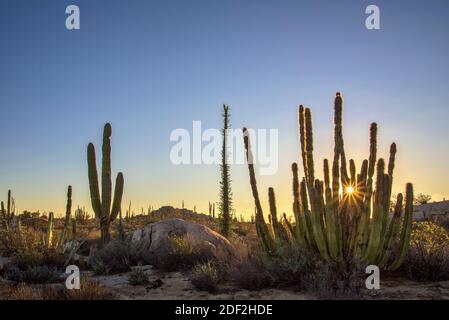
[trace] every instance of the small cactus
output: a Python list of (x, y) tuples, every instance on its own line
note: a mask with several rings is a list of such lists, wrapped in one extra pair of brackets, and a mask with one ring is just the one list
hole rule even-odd
[(7, 206), (5, 210), (4, 202), (2, 200), (1, 205), (1, 218), (4, 230), (8, 231), (9, 226), (15, 215), (15, 202), (13, 197), (12, 196), (11, 190), (8, 190), (7, 201)]
[(58, 247), (61, 248), (64, 244), (67, 238), (68, 228), (71, 221), (71, 216), (72, 196), (72, 187), (68, 185), (67, 197), (66, 212), (63, 229), (61, 233), (60, 238), (58, 242)]

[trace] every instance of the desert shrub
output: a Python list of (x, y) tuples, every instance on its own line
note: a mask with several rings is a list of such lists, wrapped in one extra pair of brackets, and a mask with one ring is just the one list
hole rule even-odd
[(112, 300), (116, 298), (115, 294), (110, 291), (104, 287), (100, 285), (97, 281), (92, 280), (87, 277), (81, 277), (80, 290), (66, 290), (65, 288), (60, 291), (58, 296), (58, 300)]
[(431, 221), (442, 227), (447, 231), (449, 232), (449, 217), (445, 215), (439, 215), (437, 216), (433, 216), (431, 219)]
[(208, 292), (213, 293), (217, 291), (220, 280), (220, 276), (216, 266), (210, 261), (206, 262), (208, 263), (196, 264), (192, 271), (191, 279), (190, 279), (192, 283), (197, 289)]
[(3, 298), (6, 300), (110, 300), (115, 299), (115, 295), (97, 282), (93, 281), (83, 276), (81, 279), (80, 290), (68, 290), (61, 286), (56, 287), (52, 286), (37, 287), (28, 285), (23, 283), (11, 288), (5, 292)]
[(134, 286), (143, 285), (149, 284), (149, 278), (147, 274), (140, 268), (137, 268), (135, 269), (129, 273), (128, 278), (128, 282), (129, 284)]
[(20, 283), (34, 284), (53, 283), (60, 281), (61, 272), (56, 268), (43, 265), (44, 266), (29, 266), (24, 269), (21, 269), (16, 266), (9, 267), (5, 272), (5, 277), (9, 280), (14, 281)]
[(342, 261), (335, 261), (331, 263), (325, 263), (322, 261), (315, 261), (314, 270), (311, 272), (304, 274), (301, 286), (310, 293), (314, 294), (317, 298), (322, 299), (355, 300), (362, 299), (364, 292), (366, 275), (363, 272), (361, 267), (354, 263), (349, 263)]
[(425, 222), (413, 223), (413, 227), (411, 236), (410, 249), (403, 266), (409, 278), (414, 280), (423, 281), (440, 281), (449, 280), (449, 234), (444, 228), (432, 222), (427, 221)]
[(41, 290), (37, 288), (32, 287), (24, 283), (21, 283), (16, 286), (12, 287), (4, 292), (2, 298), (5, 300), (42, 300), (43, 298)]
[(268, 272), (260, 258), (256, 256), (249, 256), (242, 259), (236, 263), (231, 267), (230, 274), (230, 279), (240, 288), (248, 290), (255, 291), (268, 287), (272, 286), (273, 282), (273, 278), (269, 272)]
[(167, 241), (156, 253), (148, 252), (141, 252), (139, 255), (144, 262), (150, 264), (159, 269), (166, 271), (170, 271), (187, 270), (199, 263), (205, 263), (210, 260), (214, 260), (210, 248), (205, 245), (205, 243), (188, 238), (185, 236), (172, 236), (165, 241)]
[(97, 251), (90, 257), (89, 262), (95, 274), (111, 274), (125, 272), (129, 271), (134, 260), (133, 252), (130, 243), (122, 241), (112, 241), (103, 248)]
[(23, 226), (20, 233), (15, 230), (9, 229), (9, 231), (4, 231), (0, 232), (0, 236), (1, 250), (2, 254), (6, 256), (11, 256), (18, 252), (31, 251), (42, 251), (42, 233), (35, 229), (30, 227)]
[(337, 261), (327, 262), (323, 261), (319, 255), (303, 250), (299, 245), (291, 244), (291, 245), (279, 247), (274, 254), (268, 255), (262, 251), (261, 256), (262, 263), (273, 279), (273, 285), (283, 287), (288, 286), (307, 291), (322, 299), (358, 299), (362, 297), (365, 277), (362, 268), (355, 262)]
[(251, 231), (251, 225), (246, 223), (236, 223), (236, 224), (232, 226), (232, 231), (236, 233), (239, 236), (244, 237), (248, 235)]
[(301, 286), (304, 274), (313, 273), (320, 259), (316, 256), (298, 246), (298, 245), (293, 244), (288, 246), (279, 246), (275, 254), (268, 255), (264, 250), (259, 254), (263, 264), (272, 277), (276, 285)]
[(35, 249), (30, 250), (28, 249), (16, 251), (12, 256), (12, 260), (14, 264), (18, 267), (22, 269), (33, 266), (42, 266), (44, 265), (59, 268), (65, 265), (67, 257), (63, 254), (54, 249), (42, 249)]

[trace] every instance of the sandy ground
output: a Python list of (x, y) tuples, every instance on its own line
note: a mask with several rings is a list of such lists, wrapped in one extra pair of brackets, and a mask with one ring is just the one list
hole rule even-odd
[(242, 300), (246, 299), (265, 300), (280, 300), (284, 299), (291, 300), (297, 300), (314, 299), (302, 293), (284, 290), (270, 289), (266, 289), (258, 291), (250, 291), (233, 288), (232, 286), (221, 285), (217, 293), (213, 294), (195, 289), (186, 275), (179, 272), (166, 273), (162, 273), (154, 269), (150, 266), (143, 267), (149, 278), (150, 282), (160, 279), (163, 284), (159, 287), (154, 289), (152, 285), (140, 286), (130, 286), (128, 283), (128, 275), (127, 273), (110, 276), (92, 276), (92, 279), (99, 281), (104, 286), (110, 289), (117, 294), (119, 299), (160, 300), (175, 300), (179, 299), (194, 300)]
[[(212, 294), (195, 289), (188, 279), (188, 276), (178, 272), (172, 273), (161, 273), (147, 265), (145, 272), (149, 275), (150, 281), (155, 281), (159, 279), (163, 282), (159, 288), (152, 288), (152, 286), (130, 286), (127, 281), (128, 273), (110, 276), (93, 276), (92, 278), (97, 280), (102, 284), (118, 294), (118, 298), (126, 300), (128, 299), (151, 300), (165, 299), (172, 300), (181, 299), (192, 300), (196, 299), (203, 300), (207, 299), (216, 300), (241, 300), (245, 299), (264, 300), (302, 300), (315, 299), (316, 297), (304, 293), (291, 290), (266, 289), (258, 291), (250, 291), (238, 289), (229, 285), (228, 286), (222, 285), (219, 289), (219, 293)], [(380, 290), (372, 291), (368, 294), (367, 299), (449, 299), (449, 281), (443, 282), (416, 282), (401, 278), (393, 278), (382, 281)]]
[[(88, 272), (92, 279), (97, 281), (103, 286), (109, 289), (116, 294), (118, 299), (123, 300), (244, 300), (304, 300), (317, 299), (313, 295), (288, 289), (265, 289), (258, 291), (251, 291), (239, 289), (228, 284), (221, 285), (217, 293), (213, 294), (195, 289), (191, 283), (187, 275), (179, 272), (163, 273), (154, 269), (150, 266), (144, 266), (145, 273), (149, 276), (150, 282), (159, 283), (159, 287), (152, 284), (146, 285), (132, 286), (128, 284), (128, 273), (103, 276), (95, 276)], [(381, 281), (381, 289), (370, 291), (364, 299), (387, 300), (449, 300), (449, 281), (439, 282), (416, 282), (408, 280), (404, 278), (395, 277)], [(14, 284), (0, 277), (0, 291), (2, 291)]]

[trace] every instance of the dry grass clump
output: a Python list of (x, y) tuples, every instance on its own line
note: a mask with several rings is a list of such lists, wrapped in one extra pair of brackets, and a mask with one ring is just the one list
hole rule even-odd
[(206, 291), (210, 293), (214, 293), (218, 291), (218, 285), (220, 281), (220, 274), (217, 268), (213, 262), (209, 261), (208, 262), (196, 265), (192, 270), (191, 281), (194, 286), (199, 290)]
[(238, 287), (247, 290), (256, 291), (265, 288), (273, 286), (273, 277), (268, 271), (263, 263), (260, 258), (253, 255), (248, 255), (248, 256), (240, 260), (231, 267), (229, 276), (231, 281), (235, 283)]
[(6, 300), (112, 300), (117, 297), (110, 291), (103, 287), (97, 282), (93, 281), (86, 277), (81, 278), (80, 290), (68, 290), (64, 287), (60, 285), (56, 286), (30, 286), (23, 283), (11, 288), (4, 293), (3, 298)]

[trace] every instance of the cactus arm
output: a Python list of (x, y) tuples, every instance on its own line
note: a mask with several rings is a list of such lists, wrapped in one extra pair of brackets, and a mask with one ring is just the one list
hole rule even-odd
[(335, 209), (332, 197), (332, 194), (330, 186), (329, 169), (328, 159), (325, 159), (323, 165), (324, 172), (325, 192), (326, 206), (325, 204), (326, 220), (326, 233), (328, 246), (330, 255), (332, 258), (336, 258), (339, 252), (339, 243), (337, 233), (335, 217)]
[(119, 212), (121, 212), (121, 203), (123, 194), (124, 186), (124, 178), (122, 173), (121, 172), (117, 175), (113, 203), (111, 211), (110, 222), (112, 222), (116, 219)]
[(53, 226), (54, 216), (53, 212), (50, 212), (49, 215), (47, 224), (47, 228), (44, 240), (44, 245), (47, 247), (45, 248), (50, 248), (52, 244), (53, 230)]
[(306, 147), (306, 143), (305, 122), (305, 110), (303, 105), (300, 105), (298, 115), (299, 129), (300, 145), (302, 161), (304, 173), (305, 175), (307, 172), (307, 168)]
[(9, 221), (12, 217), (11, 216), (11, 190), (8, 190), (7, 203), (7, 218)]
[(402, 210), (403, 201), (403, 197), (402, 193), (398, 193), (397, 200), (394, 211), (394, 214), (390, 222), (388, 230), (385, 236), (385, 242), (383, 248), (382, 254), (380, 257), (380, 263), (379, 261), (380, 266), (386, 266), (389, 261), (393, 248), (400, 226), (400, 221)]
[(95, 149), (94, 144), (90, 143), (87, 150), (88, 169), (88, 173), (90, 192), (92, 207), (97, 218), (100, 219), (102, 215), (101, 206), (99, 187), (98, 180), (98, 176), (96, 162)]
[(406, 187), (406, 191), (405, 214), (402, 228), (400, 241), (399, 248), (399, 253), (396, 258), (396, 259), (389, 268), (389, 270), (394, 270), (398, 269), (401, 265), (408, 251), (410, 242), (412, 221), (413, 217), (413, 186), (411, 183), (407, 183)]
[(304, 214), (301, 209), (300, 200), (299, 182), (298, 173), (298, 165), (295, 163), (292, 164), (293, 182), (293, 196), (294, 200), (293, 205), (293, 210), (295, 218), (296, 223), (295, 227), (295, 231), (293, 234), (298, 241), (303, 244), (310, 244), (310, 237), (306, 223)]
[(250, 183), (255, 204), (256, 208), (256, 217), (255, 215), (256, 229), (257, 233), (259, 236), (265, 249), (269, 252), (273, 252), (274, 248), (274, 241), (269, 231), (264, 218), (262, 208), (259, 197), (257, 186), (253, 161), (253, 154), (252, 154), (249, 136), (249, 133), (246, 128), (243, 128), (244, 143), (246, 152), (246, 156), (250, 178)]
[(369, 240), (366, 255), (366, 259), (370, 262), (374, 262), (379, 248), (383, 216), (383, 205), (384, 173), (384, 160), (379, 158), (377, 167), (376, 190), (375, 196), (374, 196), (372, 224), (371, 227)]
[(103, 137), (102, 154), (102, 194), (101, 196), (102, 218), (108, 220), (110, 215), (112, 194), (112, 185), (111, 162), (111, 145), (110, 140), (112, 132), (111, 124), (106, 123), (104, 127)]

